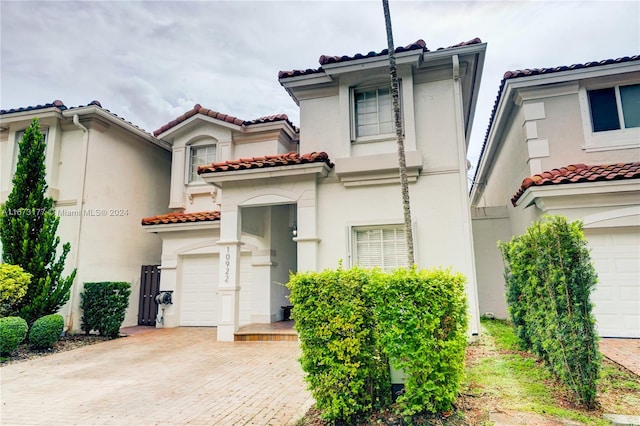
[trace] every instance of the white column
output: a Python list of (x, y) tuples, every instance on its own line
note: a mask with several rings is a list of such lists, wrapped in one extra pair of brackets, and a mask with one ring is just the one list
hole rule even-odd
[(297, 267), (298, 272), (317, 271), (318, 261), (318, 244), (320, 240), (317, 234), (317, 190), (316, 177), (312, 176), (313, 181), (311, 186), (298, 201), (297, 206), (297, 236), (293, 239), (297, 244), (297, 258), (298, 262)]
[(239, 262), (240, 258), (239, 223), (239, 210), (237, 205), (223, 205), (221, 216), (220, 241), (216, 244), (220, 245), (220, 275), (218, 285), (218, 314), (217, 341), (234, 341), (234, 332), (238, 330), (239, 318)]

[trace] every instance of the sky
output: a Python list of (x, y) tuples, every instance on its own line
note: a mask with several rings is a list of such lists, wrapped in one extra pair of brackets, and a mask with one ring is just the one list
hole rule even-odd
[[(299, 109), (277, 80), (278, 71), (319, 67), (319, 55), (351, 55), (383, 50), (387, 46), (382, 1), (10, 1), (0, 0), (0, 108), (5, 109), (48, 103), (60, 98), (67, 107), (83, 105), (98, 99), (103, 107), (150, 132), (189, 110), (197, 103), (207, 108), (247, 120), (285, 112), (295, 124), (299, 125)], [(423, 38), (431, 51), (478, 37), (488, 44), (468, 156), (474, 168), (477, 162), (501, 79), (506, 71), (527, 68), (551, 67), (640, 54), (640, 1), (417, 1), (389, 0), (395, 46), (404, 46)]]

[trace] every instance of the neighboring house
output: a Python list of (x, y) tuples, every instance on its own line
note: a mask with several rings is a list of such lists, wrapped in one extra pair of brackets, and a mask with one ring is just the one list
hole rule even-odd
[(506, 73), (502, 81), (470, 194), (478, 280), (480, 313), (491, 312), (500, 317), (507, 317), (504, 287), (503, 264), (497, 245), (498, 240), (506, 241), (524, 232), (531, 223), (546, 214), (561, 214), (572, 220), (581, 219), (599, 278), (593, 297), (598, 331), (601, 336), (640, 337), (640, 55), (618, 59), (545, 69), (521, 70)]
[(170, 146), (105, 109), (96, 100), (85, 106), (67, 108), (60, 100), (48, 104), (0, 111), (0, 204), (6, 202), (11, 189), (18, 156), (18, 141), (34, 117), (38, 117), (41, 129), (46, 139), (46, 178), (49, 195), (54, 199), (56, 212), (60, 217), (58, 232), (61, 243), (70, 242), (71, 250), (66, 262), (65, 275), (77, 267), (77, 273), (70, 300), (62, 310), (68, 328), (78, 331), (81, 323), (80, 296), (85, 282), (100, 281), (126, 281), (131, 283), (132, 291), (124, 325), (137, 325), (138, 300), (141, 265), (160, 263), (161, 240), (139, 228), (139, 218), (166, 208), (171, 165)]
[[(245, 122), (198, 106), (155, 132), (157, 137), (173, 146), (173, 158), (170, 213), (142, 219), (145, 230), (158, 233), (163, 240), (161, 290), (172, 290), (174, 304), (164, 307), (161, 326), (201, 325), (218, 327), (218, 340), (233, 340), (235, 332), (241, 324), (282, 320), (282, 306), (288, 305), (286, 284), (289, 271), (317, 271), (342, 265), (380, 266), (387, 269), (407, 265), (396, 142), (391, 109), (388, 51), (363, 55), (320, 58), (320, 68), (279, 73), (279, 81), (300, 107), (300, 134), (283, 115)], [(486, 45), (478, 39), (430, 52), (422, 40), (396, 50), (411, 200), (417, 266), (421, 267), (448, 266), (466, 275), (470, 315), (470, 334), (478, 334), (479, 324), (470, 215), (466, 175), (466, 155), (484, 60)]]

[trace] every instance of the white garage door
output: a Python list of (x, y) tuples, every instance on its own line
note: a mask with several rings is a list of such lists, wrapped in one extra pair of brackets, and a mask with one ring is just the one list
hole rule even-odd
[(180, 296), (180, 303), (181, 310), (180, 317), (180, 326), (216, 326), (218, 318), (217, 314), (218, 302), (216, 290), (217, 290), (219, 259), (217, 254), (210, 255), (184, 256), (182, 264), (182, 290)]
[(598, 333), (604, 337), (640, 337), (640, 228), (631, 228), (586, 229), (585, 233), (591, 249), (591, 257), (597, 271), (599, 280), (592, 298), (595, 305), (594, 312), (597, 322)]
[[(219, 255), (214, 253), (209, 255), (193, 255), (183, 257), (182, 268), (182, 291), (180, 297), (180, 305), (181, 309), (180, 320), (180, 326), (217, 326), (218, 316), (218, 304), (217, 289), (219, 277), (218, 273), (219, 267)], [(239, 316), (240, 325), (249, 324), (251, 316), (251, 286), (252, 278), (251, 253), (242, 253), (240, 269)]]

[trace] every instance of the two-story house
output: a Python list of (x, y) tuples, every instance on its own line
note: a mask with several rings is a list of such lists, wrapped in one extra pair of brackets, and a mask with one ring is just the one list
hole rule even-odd
[(530, 69), (507, 72), (502, 80), (470, 194), (479, 292), (480, 313), (491, 312), (500, 317), (507, 317), (507, 310), (504, 292), (503, 263), (496, 244), (523, 233), (531, 223), (546, 214), (561, 214), (572, 220), (582, 220), (599, 281), (593, 294), (594, 310), (600, 335), (612, 337), (640, 337), (640, 179), (640, 55), (610, 60), (554, 68)]
[[(320, 57), (320, 68), (281, 72), (278, 79), (300, 108), (300, 132), (281, 116), (247, 122), (197, 107), (155, 132), (159, 138), (173, 145), (171, 205), (177, 212), (142, 219), (146, 230), (159, 233), (163, 239), (161, 290), (173, 290), (174, 304), (164, 309), (163, 326), (217, 325), (219, 340), (231, 340), (239, 325), (251, 322), (271, 322), (282, 318), (281, 306), (286, 304), (288, 271), (315, 271), (342, 265), (380, 266), (388, 269), (407, 265), (395, 132), (392, 122), (388, 50), (352, 56)], [(470, 210), (467, 196), (466, 157), (486, 47), (478, 38), (468, 42), (431, 51), (422, 40), (395, 50), (401, 84), (401, 103), (410, 189), (416, 260), (419, 267), (447, 266), (466, 275), (472, 335), (479, 329)]]
[(18, 142), (34, 117), (38, 117), (40, 126), (46, 141), (46, 178), (49, 195), (54, 199), (56, 212), (60, 217), (58, 232), (61, 243), (70, 242), (71, 250), (67, 258), (65, 274), (77, 267), (77, 273), (69, 301), (62, 310), (68, 329), (80, 330), (81, 316), (79, 305), (84, 282), (101, 281), (124, 281), (132, 283), (132, 291), (124, 325), (137, 325), (139, 285), (141, 265), (159, 263), (161, 247), (160, 239), (143, 231), (139, 225), (139, 218), (166, 208), (170, 197), (165, 189), (169, 184), (171, 162), (170, 145), (101, 107), (100, 102), (94, 101), (85, 106), (67, 108), (60, 100), (47, 104), (0, 111), (0, 205), (6, 201), (11, 189), (18, 156)]

